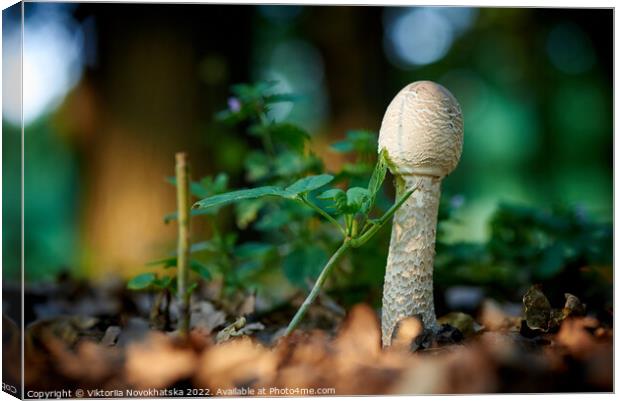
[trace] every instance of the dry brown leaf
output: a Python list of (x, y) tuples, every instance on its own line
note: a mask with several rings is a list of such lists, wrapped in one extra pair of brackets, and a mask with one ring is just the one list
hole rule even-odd
[(596, 338), (588, 330), (588, 328), (594, 331), (599, 325), (599, 321), (592, 317), (583, 317), (581, 318), (568, 318), (564, 320), (556, 337), (556, 340), (561, 344), (567, 347), (571, 353), (578, 357), (585, 357), (596, 347), (597, 343)]
[(411, 347), (412, 342), (423, 332), (423, 326), (419, 319), (414, 317), (409, 317), (399, 321), (395, 327), (393, 337), (392, 335), (391, 349), (408, 351)]
[(271, 382), (275, 376), (278, 363), (278, 358), (275, 352), (255, 342), (246, 336), (208, 348), (201, 356), (195, 380), (197, 387), (202, 388), (208, 387), (213, 388), (228, 388), (245, 386)]
[(217, 327), (224, 324), (226, 321), (226, 316), (224, 312), (216, 310), (211, 302), (201, 301), (193, 303), (190, 318), (190, 327), (199, 330), (205, 334), (209, 334)]
[[(63, 350), (58, 356), (58, 366), (65, 375), (73, 379), (88, 382), (95, 384), (103, 382), (108, 377), (115, 373), (121, 367), (121, 359), (118, 350), (104, 346), (88, 341), (83, 341), (78, 346), (76, 352), (71, 352), (67, 350)], [(84, 369), (86, 365), (89, 369)]]
[(499, 330), (505, 330), (518, 329), (521, 323), (521, 316), (512, 316), (505, 311), (500, 304), (493, 300), (487, 299), (483, 303), (479, 318), (480, 323), (488, 330), (494, 331)]
[(162, 333), (152, 332), (143, 342), (130, 344), (127, 349), (127, 360), (125, 368), (126, 376), (129, 383), (138, 388), (165, 388), (177, 381), (191, 376), (195, 368), (197, 357), (191, 349), (176, 347), (171, 338)]
[(379, 322), (375, 312), (368, 305), (362, 304), (358, 304), (352, 308), (343, 324), (334, 344), (339, 355), (339, 359), (345, 363), (368, 363), (372, 364), (373, 359), (377, 358), (381, 351), (381, 339)]

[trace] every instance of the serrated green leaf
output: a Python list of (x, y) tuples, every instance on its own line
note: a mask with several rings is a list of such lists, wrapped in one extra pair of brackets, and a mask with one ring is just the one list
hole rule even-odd
[(316, 198), (320, 199), (329, 200), (331, 199), (334, 203), (333, 208), (339, 213), (347, 213), (347, 197), (346, 193), (342, 190), (338, 188), (334, 188), (326, 191), (321, 194)]
[(248, 199), (255, 199), (268, 196), (272, 196), (286, 198), (290, 199), (294, 197), (295, 194), (281, 188), (273, 186), (264, 186), (266, 187), (261, 187), (249, 189), (243, 189), (213, 196), (202, 200), (194, 204), (192, 208), (206, 209), (223, 206), (243, 200)]
[(347, 213), (355, 213), (361, 210), (365, 202), (367, 202), (370, 196), (368, 189), (359, 187), (354, 187), (347, 190), (346, 194), (347, 200)]
[(327, 200), (331, 199), (335, 199), (341, 195), (345, 195), (346, 196), (344, 191), (341, 189), (337, 188), (333, 188), (326, 191), (317, 196), (318, 199)]
[(130, 280), (129, 280), (127, 284), (127, 288), (133, 290), (139, 290), (144, 289), (150, 286), (156, 279), (156, 275), (153, 273), (144, 273), (134, 277)]
[(322, 187), (326, 185), (333, 180), (334, 176), (327, 174), (320, 174), (322, 175), (317, 175), (305, 177), (299, 180), (291, 185), (284, 190), (290, 193), (299, 194), (306, 193), (317, 189)]

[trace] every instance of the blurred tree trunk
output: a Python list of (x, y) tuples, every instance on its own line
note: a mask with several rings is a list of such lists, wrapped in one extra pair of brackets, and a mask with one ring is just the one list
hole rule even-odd
[[(163, 224), (163, 216), (175, 209), (175, 190), (164, 178), (174, 175), (174, 153), (181, 150), (188, 151), (195, 179), (209, 171), (208, 145), (214, 138), (208, 138), (202, 123), (211, 120), (215, 105), (224, 105), (229, 83), (245, 79), (248, 53), (244, 35), (224, 36), (232, 17), (243, 27), (247, 11), (234, 14), (232, 7), (228, 7), (227, 18), (222, 18), (222, 7), (202, 5), (106, 5), (83, 5), (77, 15), (94, 15), (97, 32), (97, 65), (85, 78), (65, 107), (74, 122), (73, 133), (81, 146), (82, 204), (81, 230), (83, 242), (83, 266), (91, 277), (120, 273), (126, 276), (143, 270), (145, 262), (165, 255), (174, 248), (175, 224)], [(200, 62), (205, 56), (204, 49), (209, 49), (230, 62), (216, 80), (206, 84), (201, 81)]]

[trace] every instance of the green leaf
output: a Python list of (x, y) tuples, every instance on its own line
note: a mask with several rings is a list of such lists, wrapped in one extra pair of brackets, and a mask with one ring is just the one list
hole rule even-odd
[(261, 187), (249, 189), (243, 189), (213, 196), (202, 200), (194, 204), (193, 208), (205, 209), (224, 206), (233, 203), (248, 199), (255, 199), (267, 196), (274, 196), (292, 199), (295, 194), (274, 186), (264, 186), (266, 187)]
[(316, 156), (311, 154), (306, 156), (290, 151), (285, 151), (278, 154), (274, 162), (275, 170), (275, 174), (281, 177), (287, 177), (298, 176), (312, 172), (319, 172), (323, 171), (322, 161)]
[(319, 199), (329, 200), (330, 198), (334, 203), (334, 207), (338, 213), (346, 213), (347, 209), (347, 197), (346, 193), (342, 190), (338, 188), (334, 188), (326, 191), (317, 197)]
[(374, 132), (363, 130), (351, 130), (346, 133), (346, 138), (339, 142), (332, 144), (330, 148), (339, 153), (348, 153), (354, 151), (363, 154), (367, 154), (374, 153), (377, 146), (377, 136)]
[(247, 242), (240, 245), (235, 248), (235, 256), (242, 259), (247, 258), (260, 258), (266, 256), (270, 251), (274, 249), (273, 245), (267, 243), (257, 242)]
[(335, 188), (324, 192), (316, 198), (321, 199), (331, 199), (334, 201), (336, 210), (340, 213), (353, 214), (363, 209), (363, 205), (368, 203), (370, 196), (369, 190), (361, 187), (354, 187), (349, 189), (348, 189), (346, 193), (340, 189)]
[(362, 210), (363, 204), (367, 203), (370, 197), (369, 189), (358, 187), (354, 187), (349, 189), (346, 193), (347, 201), (347, 213), (355, 213)]
[(153, 273), (146, 273), (133, 277), (127, 284), (127, 288), (133, 290), (141, 290), (146, 288), (150, 286), (156, 279), (156, 275)]
[[(219, 208), (210, 208), (208, 209), (192, 209), (190, 212), (190, 216), (192, 217), (204, 215), (216, 215), (219, 210)], [(170, 222), (178, 219), (178, 212), (175, 211), (164, 216), (164, 223), (168, 224)]]
[(207, 280), (211, 280), (212, 276), (210, 271), (207, 266), (196, 260), (191, 259), (193, 260), (190, 260), (190, 266), (189, 266), (191, 270), (199, 274), (202, 278)]
[(198, 284), (199, 283), (195, 282), (193, 283), (192, 283), (187, 287), (186, 292), (188, 294), (192, 294), (198, 286)]
[(369, 197), (367, 201), (362, 205), (362, 212), (367, 214), (371, 210), (374, 205), (376, 196), (380, 189), (385, 179), (387, 171), (388, 166), (386, 158), (387, 152), (384, 148), (380, 153), (376, 164), (370, 179), (368, 186)]
[(340, 196), (345, 195), (346, 196), (344, 191), (341, 189), (337, 188), (333, 188), (326, 191), (317, 196), (318, 199), (326, 200), (335, 199)]
[(354, 146), (351, 142), (347, 140), (345, 140), (334, 143), (330, 146), (332, 150), (333, 150), (339, 153), (346, 153), (351, 152), (354, 150)]
[(293, 284), (304, 289), (308, 289), (308, 280), (314, 281), (319, 275), (328, 259), (328, 255), (321, 247), (310, 244), (301, 244), (285, 257), (283, 263), (283, 271), (286, 278)]
[(255, 182), (264, 178), (269, 175), (269, 159), (264, 153), (260, 152), (251, 152), (246, 158), (244, 163), (246, 171), (246, 177), (248, 181)]
[(295, 125), (288, 123), (278, 123), (267, 126), (267, 130), (274, 142), (283, 144), (292, 150), (298, 153), (303, 153), (305, 148), (305, 143), (310, 139), (310, 135), (303, 129)]
[(536, 267), (534, 274), (537, 279), (542, 280), (548, 279), (561, 272), (565, 264), (566, 247), (560, 242), (556, 242), (556, 243), (545, 249), (543, 253), (540, 261)]
[[(196, 253), (204, 251), (211, 252), (219, 252), (219, 249), (216, 242), (212, 240), (208, 240), (206, 241), (198, 242), (191, 245), (190, 249), (190, 253)], [(175, 264), (176, 262), (176, 257), (175, 259)]]
[(255, 229), (263, 231), (275, 230), (289, 223), (294, 218), (293, 213), (289, 210), (284, 209), (280, 209), (265, 214), (260, 218), (254, 226)]
[(295, 194), (300, 194), (309, 192), (317, 189), (322, 187), (326, 185), (333, 180), (334, 176), (327, 174), (320, 174), (322, 175), (317, 175), (305, 177), (299, 180), (285, 189), (285, 191)]
[(160, 259), (146, 263), (147, 266), (152, 266), (163, 265), (164, 268), (175, 267), (176, 267), (177, 263), (177, 259), (176, 256), (172, 256), (174, 257), (163, 258), (165, 259)]
[(160, 289), (164, 289), (167, 288), (171, 285), (172, 281), (172, 277), (169, 276), (165, 276), (161, 279), (155, 279), (152, 284), (156, 287)]

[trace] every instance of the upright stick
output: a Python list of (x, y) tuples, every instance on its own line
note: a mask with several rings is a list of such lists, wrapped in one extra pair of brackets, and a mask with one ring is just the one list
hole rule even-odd
[(177, 205), (178, 213), (178, 236), (177, 259), (177, 293), (180, 310), (179, 331), (182, 336), (187, 336), (189, 329), (189, 311), (190, 295), (188, 291), (188, 275), (190, 251), (190, 214), (189, 177), (189, 168), (187, 160), (187, 155), (184, 153), (176, 153), (176, 160)]

